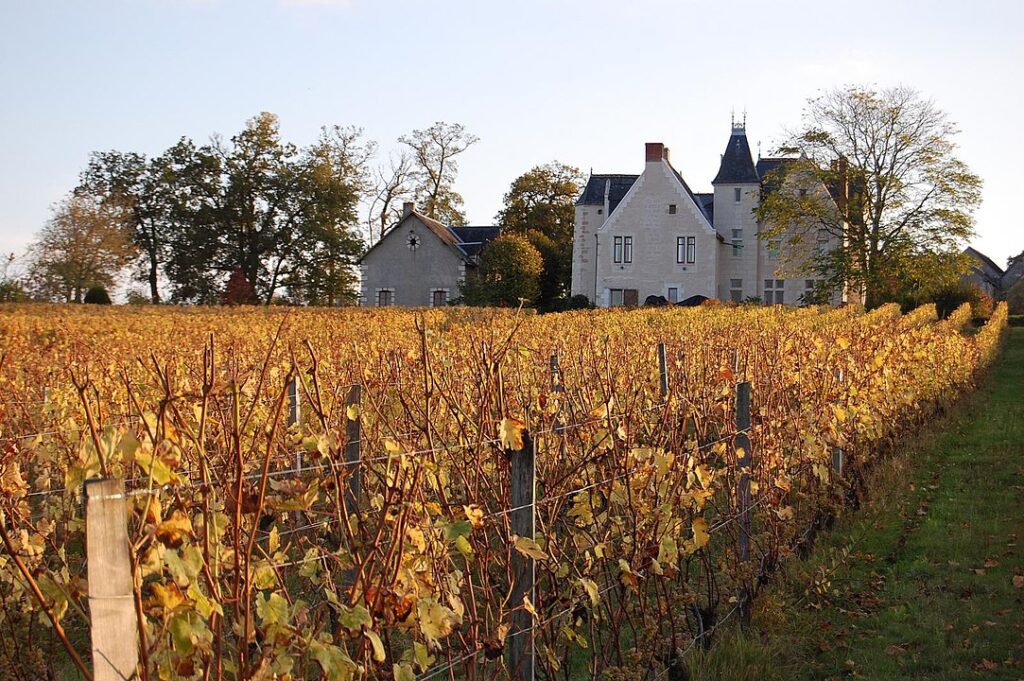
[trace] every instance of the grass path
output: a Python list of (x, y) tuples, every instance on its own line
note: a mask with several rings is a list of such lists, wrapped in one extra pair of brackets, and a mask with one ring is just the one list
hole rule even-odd
[(764, 595), (750, 632), (729, 637), (695, 669), (694, 678), (717, 679), (1024, 679), (1024, 328), (1013, 328), (1004, 353), (980, 389), (956, 415), (939, 424), (942, 431), (888, 461), (872, 474), (870, 500), (860, 511), (848, 515), (820, 543), (810, 560), (791, 564), (777, 587)]

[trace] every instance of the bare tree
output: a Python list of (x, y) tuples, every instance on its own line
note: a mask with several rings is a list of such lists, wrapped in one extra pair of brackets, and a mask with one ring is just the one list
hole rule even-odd
[(415, 194), (426, 215), (444, 223), (458, 225), (465, 225), (466, 217), (462, 211), (463, 199), (453, 188), (458, 169), (456, 158), (480, 139), (467, 132), (463, 125), (437, 122), (426, 130), (414, 130), (411, 135), (399, 137), (399, 142), (408, 146), (412, 153), (414, 165)]
[(387, 166), (382, 165), (376, 169), (376, 180), (372, 200), (369, 207), (367, 219), (367, 227), (369, 242), (371, 246), (382, 238), (388, 226), (401, 217), (400, 203), (414, 197), (413, 184), (414, 166), (410, 153), (404, 149), (390, 155)]

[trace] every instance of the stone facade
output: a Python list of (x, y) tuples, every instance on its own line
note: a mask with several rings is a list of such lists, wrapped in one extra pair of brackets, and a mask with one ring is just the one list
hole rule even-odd
[(465, 279), (467, 268), (475, 268), (477, 255), (485, 243), (497, 235), (499, 229), (492, 227), (475, 227), (455, 228), (447, 226), (417, 212), (412, 204), (406, 204), (402, 219), (395, 225), (360, 259), (361, 285), (360, 305), (368, 306), (427, 307), (445, 305), (459, 295), (459, 283)]
[[(754, 214), (762, 196), (765, 175), (786, 159), (760, 159), (755, 167), (742, 125), (734, 125), (718, 175), (713, 179), (713, 194), (695, 194), (671, 164), (668, 151), (661, 143), (646, 144), (644, 171), (639, 175), (592, 175), (576, 206), (571, 294), (581, 294), (602, 307), (643, 303), (647, 296), (662, 296), (672, 303), (696, 296), (741, 302), (756, 298), (768, 304), (800, 304), (816, 280), (805, 272), (808, 258), (820, 249), (833, 249), (839, 242), (832, 236), (792, 231), (769, 240), (759, 238), (760, 227)], [(833, 292), (829, 301), (837, 305), (843, 301), (843, 292)], [(811, 187), (809, 191), (828, 193), (824, 187)]]

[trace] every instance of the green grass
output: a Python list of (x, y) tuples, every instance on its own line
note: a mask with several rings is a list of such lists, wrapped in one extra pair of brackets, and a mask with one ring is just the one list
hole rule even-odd
[(1013, 328), (1005, 350), (979, 391), (957, 408), (957, 414), (935, 424), (935, 431), (882, 463), (870, 476), (868, 503), (842, 519), (805, 562), (791, 562), (758, 604), (752, 628), (723, 638), (705, 658), (691, 661), (692, 679), (701, 679), (982, 679), (1024, 679), (1024, 588), (1016, 587), (1013, 577), (1024, 575), (1024, 328)]

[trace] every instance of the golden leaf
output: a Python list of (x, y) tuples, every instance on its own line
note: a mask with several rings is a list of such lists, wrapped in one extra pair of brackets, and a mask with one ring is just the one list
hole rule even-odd
[(512, 450), (521, 450), (524, 445), (524, 441), (523, 436), (526, 426), (523, 422), (513, 418), (503, 418), (499, 425), (499, 438), (502, 445), (505, 449)]

